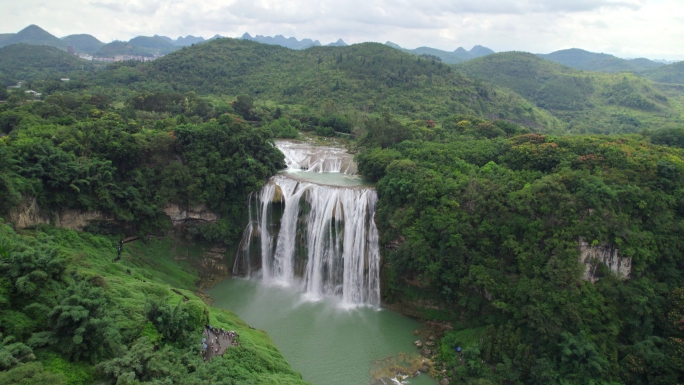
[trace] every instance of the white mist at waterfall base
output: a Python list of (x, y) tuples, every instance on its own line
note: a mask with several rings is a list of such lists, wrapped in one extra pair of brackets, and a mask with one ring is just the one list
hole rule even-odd
[[(378, 233), (374, 220), (377, 197), (374, 189), (357, 185), (353, 187), (322, 185), (292, 177), (290, 173), (277, 175), (269, 180), (260, 193), (251, 195), (249, 201), (249, 223), (245, 231), (235, 260), (233, 274), (251, 277), (260, 277), (265, 284), (301, 288), (304, 299), (314, 302), (329, 297), (339, 297), (343, 307), (350, 308), (361, 306), (379, 307), (380, 303)], [(338, 150), (323, 150), (300, 147), (295, 151), (283, 141), (277, 145), (290, 151), (288, 165), (298, 164), (335, 166), (337, 171), (330, 172), (341, 174), (339, 167), (352, 159), (349, 154), (343, 153), (348, 159), (338, 162), (342, 157)], [(311, 171), (298, 171), (308, 174), (325, 175), (329, 172)], [(355, 170), (355, 165), (347, 165), (344, 170)], [(325, 156), (332, 156), (337, 161), (329, 162)]]

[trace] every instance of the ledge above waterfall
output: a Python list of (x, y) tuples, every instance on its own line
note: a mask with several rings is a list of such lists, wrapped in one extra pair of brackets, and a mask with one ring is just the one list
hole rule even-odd
[(348, 187), (361, 186), (372, 187), (372, 183), (357, 175), (357, 166), (353, 159), (353, 155), (347, 153), (345, 148), (337, 147), (319, 146), (304, 142), (298, 142), (283, 140), (278, 140), (275, 145), (285, 156), (285, 160), (287, 167), (281, 174), (296, 180), (314, 183), (320, 185)]

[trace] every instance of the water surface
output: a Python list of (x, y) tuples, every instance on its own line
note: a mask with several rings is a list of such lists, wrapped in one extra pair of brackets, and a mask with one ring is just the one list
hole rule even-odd
[[(214, 300), (214, 306), (232, 311), (251, 326), (266, 331), (294, 369), (302, 373), (304, 380), (317, 385), (366, 385), (371, 383), (371, 361), (397, 355), (401, 352), (417, 355), (412, 342), (417, 338), (411, 333), (422, 326), (417, 321), (390, 311), (364, 307), (350, 309), (342, 305), (339, 298), (331, 297), (315, 302), (309, 301), (299, 287), (270, 286), (254, 280), (232, 279), (221, 282), (207, 292)], [(423, 375), (406, 381), (415, 385), (436, 384), (430, 377)]]

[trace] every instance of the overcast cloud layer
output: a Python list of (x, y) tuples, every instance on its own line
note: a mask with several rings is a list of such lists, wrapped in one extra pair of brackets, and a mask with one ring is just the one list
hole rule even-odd
[(240, 36), (244, 33), (318, 39), (323, 45), (341, 38), (348, 43), (392, 41), (408, 48), (427, 46), (452, 51), (461, 45), (468, 49), (477, 43), (499, 51), (518, 50), (541, 53), (574, 47), (626, 57), (678, 60), (684, 59), (684, 0), (346, 0), (0, 0), (0, 33), (16, 32), (30, 24), (37, 24), (58, 37), (78, 33), (89, 33), (103, 41), (126, 40), (136, 36), (160, 34), (172, 37), (189, 34), (208, 38), (217, 34), (230, 37)]

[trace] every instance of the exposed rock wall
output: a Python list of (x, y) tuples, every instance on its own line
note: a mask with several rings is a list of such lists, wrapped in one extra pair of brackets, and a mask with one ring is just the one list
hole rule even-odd
[(613, 274), (622, 279), (629, 279), (631, 272), (632, 258), (620, 257), (618, 249), (611, 245), (606, 244), (593, 246), (580, 237), (579, 240), (580, 258), (580, 262), (585, 264), (585, 271), (583, 277), (584, 280), (595, 282), (599, 279), (597, 272), (598, 263), (605, 265)]
[(194, 221), (215, 222), (221, 217), (217, 214), (212, 212), (203, 204), (190, 207), (186, 209), (176, 204), (169, 203), (164, 209), (164, 212), (170, 217), (175, 227), (184, 224), (189, 221)]
[(25, 197), (17, 208), (10, 212), (10, 220), (18, 228), (25, 228), (34, 227), (38, 225), (51, 223), (58, 227), (66, 228), (74, 230), (81, 230), (92, 221), (112, 221), (113, 218), (98, 211), (89, 211), (71, 210), (55, 211), (48, 213), (41, 209), (35, 197)]
[[(41, 209), (35, 197), (25, 197), (17, 208), (9, 213), (9, 220), (18, 228), (28, 228), (43, 224), (52, 224), (57, 227), (67, 228), (74, 230), (81, 230), (91, 222), (114, 221), (113, 216), (97, 211), (63, 210), (48, 212)], [(184, 208), (176, 204), (167, 204), (164, 211), (172, 221), (175, 226), (180, 226), (190, 221), (211, 222), (217, 221), (220, 217), (218, 214), (212, 212), (204, 205), (199, 205), (188, 208)]]

